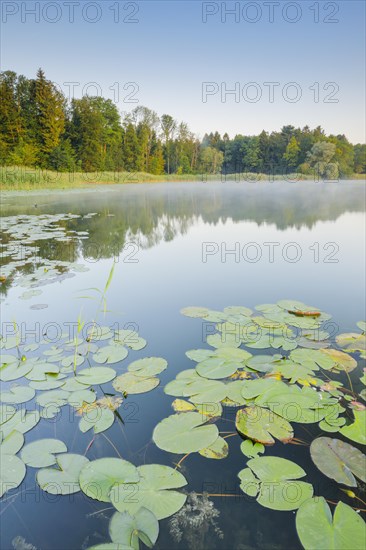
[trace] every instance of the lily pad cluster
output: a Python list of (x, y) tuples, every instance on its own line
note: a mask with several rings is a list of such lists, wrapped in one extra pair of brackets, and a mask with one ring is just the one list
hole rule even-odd
[[(40, 439), (26, 445), (19, 458), (16, 454), (25, 442), (23, 434), (31, 430), (43, 419), (56, 418), (63, 407), (68, 406), (80, 417), (79, 428), (81, 432), (93, 431), (95, 435), (110, 428), (119, 415), (118, 409), (129, 394), (143, 393), (156, 387), (160, 382), (158, 375), (168, 367), (164, 358), (146, 357), (130, 363), (125, 374), (118, 375), (123, 359), (127, 357), (130, 350), (142, 350), (147, 342), (134, 331), (120, 330), (115, 333), (108, 327), (93, 325), (84, 338), (80, 334), (71, 339), (65, 334), (56, 345), (51, 345), (46, 341), (32, 345), (22, 342), (18, 334), (0, 340), (0, 378), (2, 385), (0, 396), (0, 435), (3, 439), (2, 452), (4, 456), (4, 477), (0, 483), (2, 493), (19, 485), (23, 480), (27, 467), (42, 468), (37, 475), (37, 479), (42, 488), (52, 491), (49, 479), (53, 482), (62, 482), (65, 493), (67, 483), (72, 483), (77, 489), (79, 468), (85, 463), (78, 455), (69, 454), (64, 443), (56, 439)], [(19, 449), (11, 454), (8, 450), (10, 440), (19, 442)], [(113, 382), (115, 393), (104, 394), (103, 385)], [(38, 350), (38, 356), (31, 355)]]

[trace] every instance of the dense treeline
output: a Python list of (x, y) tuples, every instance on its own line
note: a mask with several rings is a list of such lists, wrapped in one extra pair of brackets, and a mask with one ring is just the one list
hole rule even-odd
[(189, 129), (185, 122), (178, 123), (167, 113), (160, 117), (153, 111), (140, 105), (122, 119), (116, 106), (111, 100), (100, 97), (86, 97), (69, 102), (53, 83), (46, 79), (44, 72), (40, 68), (35, 79), (28, 79), (11, 71), (0, 72), (0, 161), (2, 165), (34, 166), (62, 171), (112, 171), (145, 172), (153, 174), (236, 173), (248, 172), (282, 174), (294, 173), (313, 174), (315, 170), (320, 176), (329, 178), (366, 173), (366, 144), (352, 145), (344, 135), (326, 135), (320, 126), (312, 130), (307, 126), (302, 129), (286, 125), (278, 132), (267, 133), (263, 130), (258, 136), (237, 135), (232, 139), (225, 133), (222, 137), (218, 132), (206, 134), (201, 141)]

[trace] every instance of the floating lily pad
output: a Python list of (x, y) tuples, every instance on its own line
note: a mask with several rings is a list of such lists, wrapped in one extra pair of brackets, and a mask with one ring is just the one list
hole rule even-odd
[(112, 503), (118, 511), (122, 512), (126, 511), (133, 515), (138, 512), (141, 508), (146, 508), (152, 512), (158, 520), (163, 519), (172, 515), (182, 508), (186, 500), (186, 495), (171, 489), (176, 489), (185, 486), (187, 482), (184, 476), (176, 470), (167, 466), (155, 464), (144, 465), (137, 468), (139, 477), (138, 482), (117, 483), (112, 486), (110, 493), (110, 499)]
[(152, 548), (158, 538), (159, 530), (159, 524), (157, 519), (153, 513), (146, 508), (141, 508), (132, 516), (127, 512), (122, 513), (116, 512), (112, 517), (109, 526), (109, 533), (113, 542), (118, 544), (119, 549), (121, 544), (124, 547), (132, 548), (135, 550), (139, 550), (139, 538), (147, 547)]
[(113, 364), (117, 363), (121, 361), (126, 358), (128, 354), (128, 350), (124, 347), (120, 345), (109, 345), (99, 349), (93, 356), (94, 361), (99, 364), (105, 364), (103, 363)]
[(2, 497), (4, 493), (19, 486), (23, 480), (25, 476), (26, 472), (26, 467), (20, 458), (14, 455), (6, 454), (1, 454), (0, 483), (0, 497)]
[(40, 468), (50, 466), (56, 463), (56, 459), (55, 454), (67, 452), (67, 447), (61, 440), (55, 439), (41, 439), (36, 441), (35, 441), (28, 444), (24, 447), (21, 453), (21, 458), (26, 465), (36, 468)]
[(80, 370), (75, 378), (76, 381), (82, 384), (91, 385), (98, 384), (96, 385), (103, 384), (109, 382), (114, 379), (116, 375), (116, 371), (114, 369), (107, 367), (91, 367), (84, 369)]
[(324, 437), (320, 437), (312, 441), (310, 448), (311, 458), (321, 472), (331, 479), (348, 486), (355, 487), (357, 486), (356, 476), (363, 481), (366, 482), (366, 456), (359, 450), (347, 443), (340, 440)]
[(254, 441), (267, 445), (273, 445), (275, 442), (274, 437), (282, 442), (287, 443), (293, 438), (294, 434), (291, 425), (288, 421), (276, 414), (268, 410), (257, 406), (250, 406), (239, 410), (236, 416), (236, 427), (239, 433), (246, 436)]
[(24, 434), (34, 428), (38, 423), (40, 419), (40, 415), (38, 411), (28, 411), (21, 409), (14, 414), (11, 418), (1, 425), (1, 431), (3, 432), (3, 436), (6, 437), (14, 430), (15, 430)]
[(188, 307), (181, 309), (180, 313), (188, 317), (197, 318), (206, 318), (209, 313), (209, 309), (203, 307), (199, 307), (191, 306), (193, 307)]
[[(21, 362), (14, 357), (15, 361), (6, 361), (1, 364), (0, 371), (0, 380), (4, 382), (16, 380), (25, 376), (33, 369), (34, 363), (30, 361)], [(4, 355), (1, 360), (5, 359)]]
[(251, 441), (250, 439), (245, 439), (241, 444), (240, 449), (243, 454), (249, 458), (254, 458), (258, 456), (258, 454), (262, 454), (265, 452), (265, 448), (263, 444), (256, 442)]
[(158, 375), (166, 369), (168, 364), (166, 360), (162, 358), (158, 357), (145, 357), (147, 358), (140, 359), (133, 362), (128, 365), (128, 371), (132, 373), (137, 376), (150, 377)]
[(197, 364), (196, 369), (197, 373), (201, 376), (205, 378), (212, 379), (221, 379), (226, 378), (231, 375), (235, 373), (240, 365), (232, 361), (226, 361), (225, 359), (217, 358), (211, 358)]
[(355, 442), (365, 445), (366, 443), (366, 410), (359, 411), (355, 409), (353, 410), (354, 418), (354, 422), (348, 425), (343, 427), (339, 430), (341, 434)]
[(305, 550), (364, 550), (366, 537), (366, 527), (365, 523), (359, 515), (349, 506), (342, 502), (338, 502), (333, 517), (329, 506), (323, 497), (318, 497), (307, 500), (303, 503), (297, 512), (296, 517), (296, 529), (301, 543)]
[(108, 429), (113, 425), (115, 417), (113, 411), (107, 408), (93, 407), (86, 410), (81, 419), (79, 423), (79, 429), (84, 433), (88, 431), (93, 428), (94, 433), (100, 433)]
[(219, 348), (223, 347), (228, 348), (237, 348), (241, 345), (241, 340), (232, 334), (217, 333), (217, 334), (207, 336), (206, 341), (209, 345), (215, 348)]
[(247, 462), (247, 468), (239, 472), (239, 477), (241, 481), (240, 488), (247, 494), (251, 496), (257, 496), (257, 500), (259, 504), (270, 509), (287, 511), (299, 508), (301, 504), (312, 497), (313, 493), (313, 488), (309, 483), (296, 481), (306, 475), (305, 471), (299, 466), (293, 462), (279, 457), (261, 457), (252, 459)]
[(153, 440), (158, 447), (166, 451), (174, 453), (181, 454), (196, 452), (213, 444), (219, 435), (217, 427), (213, 424), (207, 425), (201, 414), (194, 412), (189, 412), (182, 414), (174, 414), (162, 420), (155, 428), (153, 432)]
[(36, 477), (39, 486), (46, 492), (56, 495), (64, 495), (76, 493), (80, 490), (79, 477), (82, 470), (90, 461), (85, 456), (69, 453), (65, 453), (56, 457), (56, 461), (58, 468), (43, 468), (38, 471)]
[(81, 490), (89, 497), (104, 502), (110, 502), (109, 494), (113, 486), (117, 484), (131, 483), (136, 484), (140, 478), (137, 468), (132, 464), (126, 460), (115, 458), (102, 458), (90, 462), (81, 469), (79, 480)]
[(348, 354), (338, 350), (332, 349), (322, 349), (321, 352), (327, 355), (334, 361), (334, 365), (333, 365), (330, 370), (352, 372), (357, 366), (357, 361)]
[(227, 443), (225, 439), (219, 436), (212, 445), (203, 449), (199, 450), (199, 454), (207, 458), (216, 459), (222, 459), (227, 457), (229, 452), (229, 448)]
[(16, 455), (24, 444), (24, 435), (20, 432), (13, 430), (7, 437), (3, 438), (2, 432), (0, 430), (0, 454)]
[(137, 394), (149, 392), (159, 385), (160, 381), (158, 377), (145, 377), (136, 375), (128, 372), (117, 377), (113, 382), (113, 387), (118, 391), (122, 393), (127, 392), (127, 394)]
[(28, 386), (12, 386), (8, 391), (4, 391), (0, 392), (0, 401), (7, 403), (17, 404), (24, 403), (33, 399), (35, 395), (35, 390)]

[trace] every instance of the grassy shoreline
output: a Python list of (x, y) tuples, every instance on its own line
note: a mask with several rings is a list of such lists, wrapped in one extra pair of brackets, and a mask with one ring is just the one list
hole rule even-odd
[[(142, 183), (185, 182), (229, 181), (234, 182), (244, 182), (285, 180), (290, 182), (305, 181), (314, 181), (314, 175), (297, 174), (275, 175), (247, 173), (239, 174), (172, 174), (157, 175), (141, 172), (132, 173), (126, 172), (102, 172), (98, 173), (66, 172), (59, 172), (23, 167), (0, 167), (0, 191), (20, 191), (66, 189), (82, 189), (89, 188), (99, 185), (133, 184)], [(366, 174), (355, 174), (346, 179), (365, 180)]]

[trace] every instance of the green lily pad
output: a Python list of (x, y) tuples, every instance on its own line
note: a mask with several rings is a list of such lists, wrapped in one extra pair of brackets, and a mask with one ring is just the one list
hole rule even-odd
[(357, 366), (357, 361), (348, 354), (338, 350), (332, 349), (321, 349), (320, 352), (330, 357), (334, 362), (333, 367), (332, 365), (331, 370), (336, 371), (344, 371), (349, 373), (354, 370)]
[(341, 434), (355, 442), (365, 445), (366, 443), (366, 410), (359, 411), (355, 409), (353, 410), (354, 418), (354, 422), (351, 424), (343, 427), (339, 430)]
[(14, 455), (6, 454), (1, 454), (0, 484), (0, 497), (4, 496), (4, 493), (19, 486), (23, 480), (25, 476), (26, 472), (26, 467), (20, 458)]
[(216, 459), (222, 459), (227, 457), (229, 452), (229, 448), (227, 443), (225, 439), (219, 436), (212, 445), (203, 449), (199, 450), (199, 454), (207, 458)]
[(193, 349), (195, 350), (190, 350), (186, 352), (186, 356), (190, 359), (196, 362), (201, 362), (212, 357), (212, 355), (213, 351), (209, 349)]
[(148, 392), (152, 390), (159, 385), (160, 381), (158, 377), (145, 377), (133, 374), (128, 372), (121, 375), (116, 378), (113, 382), (113, 386), (116, 391), (123, 393), (127, 392), (127, 394), (139, 394)]
[(131, 463), (125, 460), (116, 458), (102, 458), (90, 462), (81, 469), (79, 480), (81, 490), (89, 497), (104, 502), (110, 502), (110, 491), (114, 485), (128, 483), (137, 484), (140, 478), (137, 468)]
[(335, 363), (333, 359), (323, 351), (310, 349), (297, 349), (292, 351), (290, 355), (290, 359), (296, 363), (315, 371), (320, 369), (318, 367), (328, 370), (332, 369)]
[(126, 358), (128, 354), (128, 350), (124, 347), (120, 345), (109, 345), (99, 349), (93, 356), (94, 361), (99, 364), (105, 364), (103, 363), (113, 364), (117, 363), (121, 361)]
[(57, 468), (43, 468), (38, 471), (36, 477), (39, 486), (45, 491), (51, 494), (58, 495), (64, 495), (76, 493), (80, 490), (79, 477), (82, 470), (89, 462), (87, 458), (81, 455), (69, 453), (65, 453), (56, 457)]
[(166, 369), (168, 364), (166, 360), (162, 358), (158, 357), (145, 357), (147, 358), (140, 359), (133, 362), (128, 365), (128, 371), (132, 373), (137, 376), (150, 377), (158, 375)]
[(249, 458), (254, 458), (258, 456), (258, 454), (262, 454), (265, 452), (265, 448), (263, 444), (256, 442), (251, 441), (250, 439), (245, 439), (241, 444), (240, 449), (243, 454)]
[(306, 475), (305, 471), (299, 466), (293, 462), (279, 457), (261, 457), (252, 459), (247, 462), (247, 468), (238, 473), (241, 482), (240, 486), (243, 492), (251, 496), (257, 496), (257, 502), (263, 506), (275, 510), (279, 510), (288, 511), (297, 509), (305, 501), (311, 498), (313, 494), (313, 488), (309, 483), (296, 481)]
[(366, 322), (364, 321), (360, 321), (356, 323), (358, 327), (362, 332), (366, 332)]
[[(0, 369), (0, 380), (4, 382), (16, 380), (25, 376), (32, 370), (34, 366), (34, 362), (30, 361), (26, 361), (22, 362), (22, 361), (15, 360), (10, 362), (2, 362)], [(3, 356), (2, 361), (5, 357), (9, 356)]]
[(293, 430), (288, 421), (276, 414), (266, 409), (256, 406), (250, 406), (239, 410), (236, 416), (236, 427), (239, 432), (254, 441), (267, 445), (273, 445), (275, 442), (274, 437), (284, 443), (288, 443), (294, 436)]
[(135, 550), (139, 550), (139, 538), (147, 547), (152, 548), (158, 538), (159, 530), (159, 524), (157, 519), (153, 513), (146, 508), (141, 508), (132, 516), (127, 512), (122, 513), (116, 512), (112, 517), (109, 526), (109, 533), (113, 542)]
[(236, 335), (230, 334), (219, 333), (207, 336), (206, 341), (209, 345), (215, 348), (223, 348), (221, 347), (230, 348), (239, 348), (241, 341)]
[(219, 358), (211, 358), (197, 364), (196, 369), (197, 373), (201, 376), (205, 378), (212, 379), (221, 379), (226, 378), (230, 376), (235, 373), (240, 365), (238, 363), (231, 361), (227, 362), (225, 359)]
[(323, 497), (317, 497), (308, 500), (301, 505), (296, 515), (296, 529), (301, 543), (305, 550), (364, 550), (366, 537), (366, 527), (365, 523), (359, 515), (349, 506), (342, 502), (338, 502), (333, 517), (329, 506)]
[(187, 482), (184, 476), (176, 470), (167, 466), (155, 464), (144, 465), (137, 468), (139, 479), (137, 483), (118, 483), (113, 485), (110, 492), (110, 500), (117, 510), (121, 512), (129, 512), (132, 516), (142, 508), (146, 508), (152, 512), (158, 520), (166, 518), (172, 515), (182, 508), (186, 500), (186, 495), (171, 489), (176, 489), (185, 486)]
[(79, 423), (79, 427), (80, 431), (84, 433), (88, 431), (93, 428), (94, 433), (100, 433), (107, 430), (113, 425), (115, 418), (114, 412), (108, 408), (94, 407), (85, 412), (82, 417)]
[(191, 306), (193, 307), (188, 307), (181, 309), (180, 313), (185, 316), (191, 317), (194, 318), (206, 318), (209, 313), (209, 308)]
[(344, 351), (352, 353), (356, 352), (360, 352), (365, 355), (366, 347), (366, 334), (352, 333), (345, 333), (336, 336), (336, 341), (339, 347), (343, 349)]
[(194, 412), (188, 412), (183, 414), (174, 414), (162, 420), (155, 428), (153, 432), (153, 440), (158, 447), (166, 451), (178, 454), (183, 454), (196, 452), (211, 445), (215, 442), (219, 435), (217, 427), (213, 424), (205, 425), (206, 420), (202, 418), (201, 414)]
[(73, 406), (75, 408), (79, 408), (85, 403), (91, 404), (92, 403), (96, 400), (96, 393), (88, 389), (84, 389), (82, 390), (78, 390), (73, 392), (69, 395), (68, 400), (69, 404)]
[(98, 384), (96, 385), (103, 384), (109, 382), (114, 379), (116, 375), (116, 371), (114, 369), (107, 367), (91, 367), (80, 370), (74, 380), (82, 384), (91, 385)]
[(280, 360), (282, 356), (279, 354), (272, 355), (274, 356), (268, 355), (256, 355), (251, 357), (246, 363), (249, 368), (256, 371), (260, 372), (267, 373), (272, 371), (276, 362), (276, 361)]
[(3, 434), (0, 431), (0, 454), (16, 455), (24, 444), (24, 435), (20, 432), (13, 430), (7, 437), (3, 438)]
[(14, 414), (11, 418), (1, 425), (1, 431), (3, 432), (3, 436), (6, 437), (14, 430), (20, 432), (24, 434), (34, 428), (38, 423), (40, 419), (40, 415), (38, 411), (28, 411), (21, 409)]
[(328, 477), (342, 484), (352, 487), (357, 487), (357, 482), (355, 476), (365, 482), (366, 480), (366, 456), (359, 450), (347, 443), (340, 440), (324, 437), (320, 437), (312, 441), (310, 448), (311, 458), (320, 471)]
[(17, 404), (24, 403), (33, 399), (35, 395), (35, 391), (33, 388), (26, 386), (13, 386), (7, 391), (0, 392), (0, 401), (6, 403)]
[(56, 463), (56, 459), (55, 454), (67, 452), (67, 447), (61, 440), (55, 439), (41, 439), (36, 441), (35, 441), (28, 444), (24, 447), (21, 453), (21, 458), (26, 465), (36, 468), (40, 468), (50, 466)]
[(49, 363), (42, 361), (44, 362), (38, 362), (34, 364), (32, 370), (25, 375), (29, 380), (36, 381), (43, 381), (47, 379), (47, 375), (52, 374), (59, 374), (59, 367), (53, 363)]

